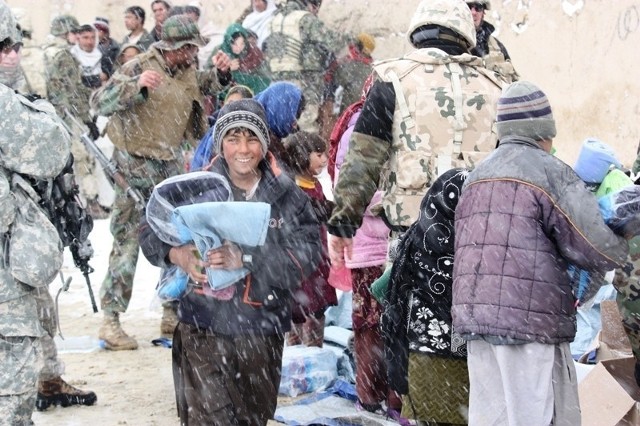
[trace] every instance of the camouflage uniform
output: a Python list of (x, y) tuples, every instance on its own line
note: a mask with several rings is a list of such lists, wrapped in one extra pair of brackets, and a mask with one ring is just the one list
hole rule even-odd
[[(92, 91), (82, 83), (80, 64), (70, 51), (70, 46), (65, 38), (67, 33), (61, 34), (53, 29), (56, 20), (52, 24), (52, 32), (56, 32), (56, 35), (51, 34), (44, 48), (45, 76), (46, 84), (47, 98), (54, 106), (59, 116), (63, 118), (70, 128), (74, 130), (71, 147), (74, 158), (74, 171), (78, 181), (81, 195), (87, 200), (96, 200), (98, 195), (98, 179), (95, 173), (96, 169), (95, 160), (88, 152), (80, 140), (80, 134), (86, 130), (77, 128), (67, 116), (66, 110), (83, 123), (92, 122), (89, 104), (89, 98)], [(67, 17), (74, 20), (75, 18)]]
[[(480, 25), (476, 30), (476, 45), (470, 53), (483, 59), (485, 67), (499, 75), (509, 83), (519, 80), (519, 75), (516, 71), (512, 63), (506, 47), (493, 35), (495, 28), (493, 25), (483, 19)], [(481, 1), (469, 2), (466, 3), (475, 3), (484, 6), (485, 10), (489, 10), (491, 6), (489, 0), (479, 0)]]
[[(169, 177), (184, 172), (182, 146), (185, 141), (194, 141), (200, 139), (208, 128), (201, 102), (204, 94), (215, 94), (222, 89), (215, 69), (196, 73), (195, 66), (169, 71), (161, 50), (175, 49), (187, 43), (199, 45), (201, 39), (195, 24), (183, 15), (168, 18), (163, 27), (163, 40), (155, 44), (146, 52), (125, 64), (116, 72), (103, 88), (97, 91), (92, 98), (92, 105), (100, 115), (112, 116), (107, 126), (107, 133), (115, 146), (114, 159), (120, 170), (126, 177), (129, 184), (140, 192), (147, 201), (154, 186)], [(136, 209), (133, 201), (120, 189), (116, 187), (116, 198), (111, 221), (111, 231), (114, 238), (107, 275), (101, 287), (101, 305), (105, 315), (105, 323), (100, 333), (110, 349), (135, 349), (138, 345), (120, 329), (118, 314), (126, 311), (130, 300), (139, 249), (137, 232), (142, 212)], [(138, 78), (146, 70), (158, 71), (163, 77), (161, 85), (154, 90), (138, 87)], [(111, 344), (105, 334), (110, 327), (116, 330), (127, 344)]]
[(297, 122), (304, 131), (317, 132), (318, 109), (322, 99), (324, 88), (324, 74), (329, 65), (339, 51), (346, 46), (351, 37), (347, 34), (334, 32), (328, 29), (321, 20), (306, 10), (306, 0), (289, 0), (275, 15), (271, 23), (271, 34), (265, 41), (265, 54), (273, 75), (273, 81), (289, 81), (299, 86), (303, 91), (306, 106), (302, 116)]
[(613, 283), (618, 292), (617, 297), (617, 303), (622, 319), (622, 323), (629, 339), (632, 350), (637, 362), (640, 362), (640, 237), (635, 237), (629, 241), (630, 251), (629, 261), (633, 264), (633, 269), (628, 273), (617, 269)]
[[(436, 177), (453, 167), (471, 167), (494, 149), (496, 142), (494, 125), (496, 106), (504, 82), (496, 79), (493, 73), (483, 68), (481, 59), (465, 53), (452, 56), (439, 48), (428, 47), (418, 49), (399, 59), (384, 61), (374, 64), (374, 73), (377, 79), (369, 94), (351, 138), (351, 145), (343, 164), (334, 193), (336, 205), (329, 223), (329, 233), (350, 239), (361, 223), (364, 212), (375, 191), (379, 188), (383, 191), (382, 210), (381, 215), (393, 231), (402, 232), (417, 220), (420, 202)], [(462, 3), (438, 1), (432, 3), (422, 2), (413, 18), (408, 34), (409, 38), (424, 25), (437, 25), (454, 31), (442, 41), (455, 41), (458, 49), (467, 50), (475, 44), (475, 31), (468, 8)]]
[[(135, 44), (135, 45), (139, 47), (142, 52), (147, 51), (154, 42), (156, 41), (152, 35), (145, 29), (140, 37)], [(134, 44), (130, 41), (131, 37), (131, 34), (127, 34), (123, 39), (121, 45)]]
[[(34, 292), (36, 288), (46, 286), (62, 265), (62, 246), (55, 229), (38, 205), (38, 196), (27, 181), (20, 177), (18, 173), (37, 179), (50, 179), (56, 176), (65, 166), (69, 153), (69, 137), (55, 115), (55, 109), (43, 99), (32, 103), (0, 83), (0, 149), (4, 153), (0, 160), (0, 234), (0, 331), (0, 423), (8, 425), (29, 425), (36, 400), (36, 384), (42, 364), (41, 338), (44, 333), (38, 317)], [(12, 38), (15, 22), (7, 5), (0, 0), (0, 42)]]

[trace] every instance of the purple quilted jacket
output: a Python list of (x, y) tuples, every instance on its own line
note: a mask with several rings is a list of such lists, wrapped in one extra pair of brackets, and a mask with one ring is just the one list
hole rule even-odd
[(502, 139), (500, 146), (473, 171), (468, 178), (456, 210), (455, 227), (455, 251), (452, 316), (454, 330), (472, 339), (474, 335), (493, 336), (506, 340), (535, 341), (548, 344), (572, 341), (576, 331), (574, 299), (567, 272), (568, 262), (586, 270), (603, 271), (623, 266), (629, 248), (626, 240), (614, 234), (603, 222), (596, 200), (569, 166), (541, 149), (533, 140), (518, 138)]

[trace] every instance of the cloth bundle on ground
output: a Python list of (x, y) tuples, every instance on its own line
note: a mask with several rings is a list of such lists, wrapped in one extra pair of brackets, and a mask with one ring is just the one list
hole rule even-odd
[[(270, 216), (270, 207), (267, 203), (251, 202), (232, 202), (232, 193), (228, 183), (224, 177), (216, 173), (208, 172), (196, 172), (167, 179), (155, 187), (147, 206), (146, 215), (148, 223), (161, 240), (170, 245), (178, 246), (191, 242), (195, 244), (201, 257), (205, 257), (207, 252), (222, 245), (225, 240), (248, 246), (264, 245)], [(187, 274), (175, 265), (163, 272), (158, 290), (159, 297), (166, 300), (177, 300), (186, 290), (188, 279)], [(245, 267), (234, 270), (206, 269), (209, 284), (212, 290), (223, 290), (247, 275), (249, 271)]]

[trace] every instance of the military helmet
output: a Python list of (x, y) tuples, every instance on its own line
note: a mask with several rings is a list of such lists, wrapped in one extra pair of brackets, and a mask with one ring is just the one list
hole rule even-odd
[(469, 0), (465, 2), (468, 4), (472, 3), (476, 3), (484, 6), (485, 10), (490, 10), (491, 6), (490, 0), (475, 0), (473, 1)]
[(3, 0), (0, 0), (0, 43), (8, 39), (11, 44), (12, 44), (18, 41), (15, 39), (17, 31), (17, 25), (14, 17), (10, 9)]
[(469, 48), (475, 47), (476, 43), (476, 31), (469, 7), (463, 0), (422, 0), (419, 5), (411, 20), (407, 34), (409, 42), (413, 45), (412, 34), (419, 28), (424, 26), (435, 25), (447, 28), (458, 34), (467, 43)]
[(77, 30), (80, 26), (76, 18), (70, 15), (60, 15), (52, 20), (51, 25), (50, 31), (52, 35), (57, 36), (61, 36), (65, 35), (70, 32)]

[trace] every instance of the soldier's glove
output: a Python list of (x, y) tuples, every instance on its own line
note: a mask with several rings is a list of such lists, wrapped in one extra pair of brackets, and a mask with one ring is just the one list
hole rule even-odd
[(100, 132), (95, 122), (93, 121), (83, 123), (87, 126), (89, 133), (90, 138), (94, 141), (100, 137)]

